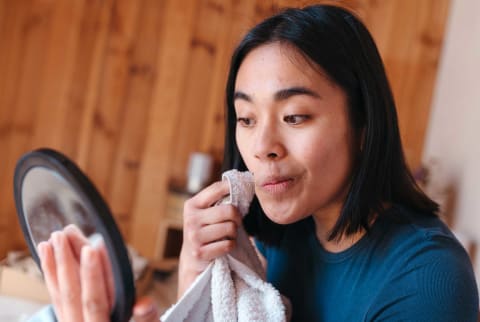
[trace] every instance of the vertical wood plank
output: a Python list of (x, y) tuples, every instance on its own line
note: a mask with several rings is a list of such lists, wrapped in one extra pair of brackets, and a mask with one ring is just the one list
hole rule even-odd
[(0, 70), (2, 77), (0, 77), (0, 147), (2, 152), (0, 160), (0, 253), (2, 258), (11, 247), (10, 234), (12, 220), (16, 221), (15, 217), (15, 211), (12, 196), (12, 185), (13, 177), (12, 172), (14, 168), (16, 156), (12, 154), (12, 133), (15, 129), (13, 119), (17, 97), (18, 82), (19, 82), (22, 69), (23, 47), (22, 30), (28, 15), (27, 4), (17, 2), (3, 6), (2, 36), (0, 44)]
[(77, 40), (79, 33), (84, 6), (84, 0), (65, 1), (55, 2), (50, 22), (50, 28), (45, 50), (44, 72), (40, 86), (40, 93), (36, 107), (37, 115), (35, 119), (35, 124), (34, 133), (30, 145), (33, 148), (44, 146), (49, 146), (57, 149), (62, 150), (62, 135), (63, 125), (67, 112), (69, 83), (70, 84), (74, 69), (74, 63), (79, 44)]
[(415, 32), (411, 39), (411, 50), (408, 57), (408, 62), (405, 67), (406, 71), (403, 89), (399, 100), (400, 120), (401, 131), (408, 163), (413, 170), (420, 165), (423, 148), (425, 134), (436, 77), (446, 20), (448, 12), (449, 1), (442, 1), (430, 0), (421, 2), (415, 2), (416, 19), (415, 24)]
[(160, 49), (160, 39), (161, 31), (164, 27), (165, 2), (156, 0), (146, 0), (140, 14), (135, 48), (133, 52), (129, 70), (129, 84), (127, 93), (124, 100), (122, 117), (119, 121), (119, 130), (114, 157), (111, 167), (112, 169), (107, 192), (108, 199), (112, 206), (112, 210), (124, 236), (129, 237), (130, 225), (132, 217), (131, 210), (133, 206), (135, 194), (131, 192), (136, 190), (141, 158), (147, 133), (145, 125), (148, 121), (149, 111), (154, 86), (157, 75), (156, 65), (158, 53)]
[(385, 1), (381, 2), (375, 1), (368, 1), (368, 5), (365, 10), (366, 14), (364, 18), (364, 21), (371, 33), (381, 54), (385, 53), (390, 40), (391, 40), (391, 34), (392, 30), (395, 20), (395, 5), (394, 1)]
[[(112, 167), (121, 129), (122, 120), (125, 110), (125, 101), (130, 89), (130, 83), (134, 74), (135, 68), (131, 65), (132, 56), (137, 46), (141, 46), (141, 42), (137, 41), (137, 36), (147, 31), (141, 29), (141, 23), (139, 15), (141, 8), (145, 4), (144, 0), (119, 5), (114, 7), (116, 11), (111, 26), (111, 32), (117, 32), (115, 28), (124, 28), (125, 38), (128, 44), (120, 42), (120, 46), (129, 46), (125, 50), (120, 49), (113, 61), (105, 61), (104, 79), (102, 79), (100, 95), (88, 116), (89, 120), (84, 124), (89, 127), (88, 134), (82, 137), (82, 145), (82, 160), (86, 160), (86, 168), (100, 192), (106, 196), (112, 172)], [(119, 11), (130, 9), (128, 21), (121, 20), (125, 12)], [(121, 62), (123, 66), (115, 65)], [(86, 144), (88, 151), (84, 149)]]
[[(200, 121), (205, 119), (206, 109), (208, 102), (208, 94), (211, 88), (214, 64), (218, 54), (218, 50), (217, 41), (226, 28), (221, 23), (222, 19), (225, 15), (226, 6), (221, 1), (205, 0), (199, 2), (199, 8), (190, 44), (190, 56), (188, 64), (188, 77), (185, 78), (186, 82), (184, 86), (184, 95), (179, 107), (181, 111), (179, 123), (176, 129), (176, 135), (189, 138), (186, 140), (177, 140), (175, 145), (174, 156), (175, 162), (172, 163), (171, 168), (172, 176), (179, 181), (184, 181), (189, 154), (194, 151), (199, 150), (201, 143), (201, 134), (204, 130), (206, 122)], [(192, 120), (199, 120), (196, 122), (192, 122)]]
[(72, 74), (70, 78), (64, 104), (66, 111), (62, 130), (62, 138), (60, 145), (63, 152), (71, 157), (85, 170), (84, 163), (78, 161), (83, 161), (79, 155), (80, 145), (82, 139), (86, 133), (90, 133), (91, 129), (85, 126), (85, 118), (91, 116), (91, 111), (98, 97), (106, 48), (106, 40), (109, 27), (113, 0), (95, 0), (88, 3), (84, 9), (79, 24), (78, 33), (76, 37), (76, 48)]
[(221, 24), (230, 27), (222, 29), (217, 41), (217, 55), (214, 65), (210, 91), (209, 92), (209, 100), (206, 106), (206, 123), (204, 131), (200, 150), (212, 154), (219, 164), (223, 157), (225, 106), (225, 87), (231, 56), (235, 48), (252, 23), (252, 17), (255, 11), (255, 3), (251, 1), (234, 2), (231, 6), (225, 6), (225, 13), (223, 16)]
[(159, 222), (164, 211), (169, 175), (166, 170), (172, 160), (170, 152), (173, 151), (172, 145), (176, 141), (183, 139), (174, 136), (175, 125), (180, 113), (180, 99), (183, 94), (182, 85), (188, 75), (188, 52), (190, 47), (193, 25), (193, 18), (196, 11), (196, 1), (192, 0), (180, 2), (175, 0), (168, 0), (166, 6), (165, 27), (162, 32), (162, 49), (157, 58), (158, 78), (156, 82), (150, 110), (149, 122), (147, 126), (147, 139), (143, 153), (138, 186), (131, 223), (130, 240), (133, 246), (144, 256), (154, 257), (158, 251), (156, 242)]
[[(16, 212), (13, 199), (13, 177), (14, 167), (19, 157), (30, 148), (30, 142), (34, 133), (35, 121), (37, 117), (37, 102), (41, 94), (41, 89), (39, 85), (43, 82), (45, 55), (43, 48), (51, 29), (50, 18), (53, 13), (53, 6), (48, 3), (40, 3), (33, 5), (23, 2), (21, 6), (17, 7), (18, 11), (14, 15), (18, 21), (18, 26), (15, 22), (5, 28), (8, 35), (11, 31), (15, 38), (12, 42), (13, 46), (5, 49), (12, 54), (13, 61), (4, 61), (9, 66), (15, 67), (15, 74), (4, 77), (12, 84), (4, 88), (7, 99), (11, 95), (4, 108), (9, 110), (6, 121), (8, 139), (4, 150), (6, 176), (2, 179), (0, 191), (0, 203), (3, 212), (2, 216), (8, 226), (7, 243), (11, 249), (25, 246), (16, 217)], [(13, 70), (7, 70), (7, 75)]]
[[(128, 88), (128, 73), (135, 34), (137, 27), (139, 9), (142, 1), (115, 0), (112, 5), (106, 40), (106, 45), (103, 60), (98, 59), (98, 68), (101, 75), (97, 84), (92, 84), (92, 93), (89, 91), (86, 101), (85, 111), (81, 120), (81, 132), (78, 143), (77, 152), (77, 161), (82, 168), (87, 169), (90, 161), (100, 160), (95, 158), (89, 159), (93, 142), (102, 141), (102, 137), (115, 132), (119, 119), (118, 115)], [(109, 116), (105, 121), (104, 115)], [(102, 113), (98, 114), (97, 109)]]

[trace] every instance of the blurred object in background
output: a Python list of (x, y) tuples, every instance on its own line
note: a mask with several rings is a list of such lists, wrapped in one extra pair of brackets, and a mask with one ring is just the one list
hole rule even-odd
[(435, 159), (431, 159), (426, 162), (421, 164), (414, 172), (414, 178), (423, 191), (432, 199), (439, 204), (440, 210), (439, 214), (442, 219), (448, 226), (453, 227), (454, 225), (454, 217), (453, 215), (455, 207), (455, 200), (456, 192), (454, 183), (447, 179), (443, 172), (441, 164)]
[(194, 194), (201, 190), (211, 181), (214, 161), (213, 157), (210, 154), (198, 152), (193, 152), (190, 156), (188, 167), (187, 185), (186, 189), (189, 193)]

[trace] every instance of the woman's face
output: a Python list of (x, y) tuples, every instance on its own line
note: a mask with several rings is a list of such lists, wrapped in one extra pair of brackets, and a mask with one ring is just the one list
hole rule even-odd
[(343, 203), (351, 178), (352, 167), (358, 148), (350, 124), (348, 113), (347, 98), (343, 90), (331, 81), (321, 69), (308, 62), (302, 55), (290, 46), (277, 43), (259, 46), (249, 53), (241, 64), (236, 81), (234, 101), (237, 118), (236, 139), (240, 153), (249, 170), (254, 173), (256, 194), (265, 213), (273, 221), (280, 224), (287, 224), (295, 222), (312, 214), (331, 219), (336, 219)]

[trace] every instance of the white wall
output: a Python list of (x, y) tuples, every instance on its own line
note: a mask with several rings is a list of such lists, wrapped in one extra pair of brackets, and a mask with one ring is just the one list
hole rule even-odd
[[(435, 159), (438, 165), (437, 169), (432, 175), (439, 186), (454, 185), (458, 194), (453, 213), (455, 230), (476, 241), (478, 249), (480, 246), (480, 15), (480, 0), (452, 0), (439, 69), (425, 145), (423, 160), (427, 163)], [(477, 252), (476, 269), (480, 273), (480, 252)], [(480, 274), (476, 274), (478, 282)]]

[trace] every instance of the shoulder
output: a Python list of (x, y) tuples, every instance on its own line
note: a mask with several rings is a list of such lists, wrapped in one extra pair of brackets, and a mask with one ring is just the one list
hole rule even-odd
[[(385, 314), (392, 309), (407, 315), (405, 319), (411, 318), (421, 320), (451, 321), (459, 318), (463, 321), (469, 321), (478, 314), (478, 296), (476, 283), (471, 263), (468, 254), (445, 224), (437, 217), (419, 213), (403, 207), (396, 207), (382, 218), (380, 223), (385, 232), (383, 243), (387, 245), (388, 253), (387, 257), (390, 267), (390, 276), (377, 297), (375, 311)], [(398, 301), (393, 307), (391, 301)]]
[(415, 272), (424, 272), (426, 276), (433, 276), (441, 272), (448, 273), (462, 272), (464, 273), (473, 274), (473, 271), (470, 259), (466, 251), (448, 227), (436, 216), (419, 213), (407, 208), (398, 206), (385, 213), (383, 218), (380, 219), (379, 227), (382, 232), (376, 235), (384, 236), (380, 242), (386, 250), (387, 254), (381, 254), (385, 257), (392, 257), (393, 260), (399, 264), (398, 268), (402, 270), (415, 268)]
[(454, 261), (465, 263), (469, 267), (471, 267), (469, 256), (463, 247), (451, 231), (437, 216), (418, 212), (402, 206), (396, 206), (385, 213), (379, 225), (385, 236), (384, 240), (390, 247), (389, 251), (395, 253), (406, 260), (410, 263), (416, 263), (424, 261), (430, 262), (434, 262), (444, 258)]

